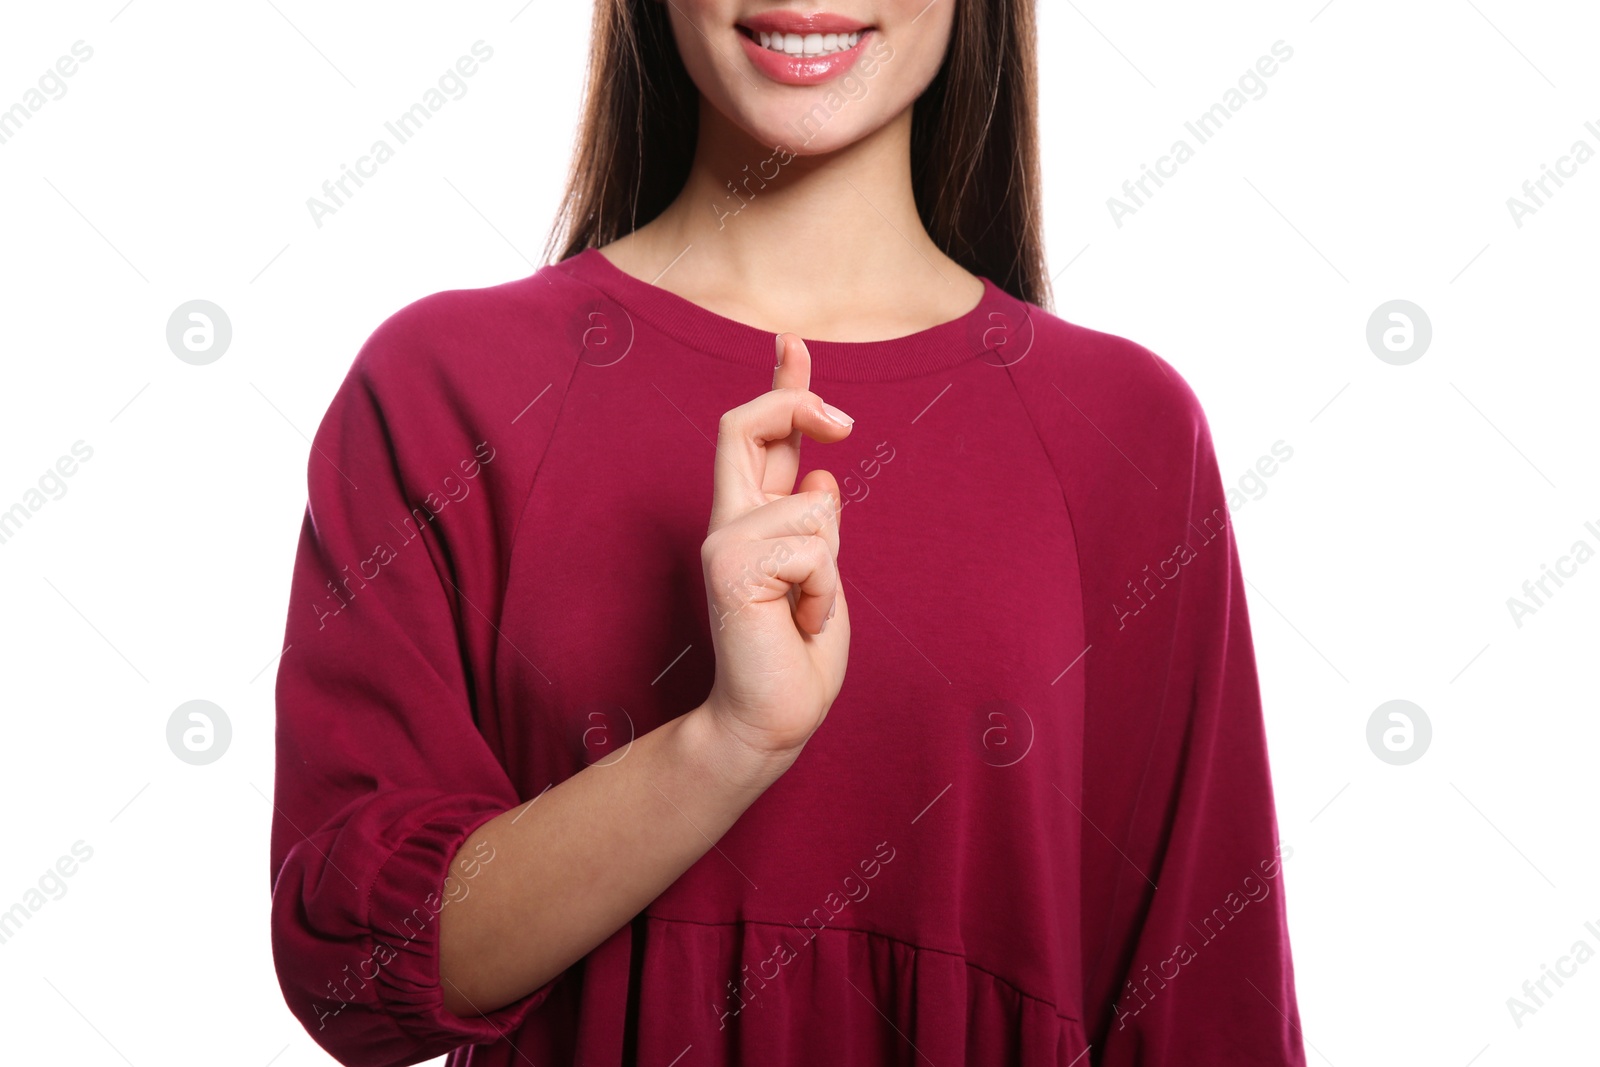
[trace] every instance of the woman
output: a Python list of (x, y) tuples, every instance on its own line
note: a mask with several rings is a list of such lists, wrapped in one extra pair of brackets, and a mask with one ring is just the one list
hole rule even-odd
[(1203, 413), (1178, 373), (1144, 347), (1050, 315), (1039, 230), (1032, 8), (1027, 0), (843, 0), (827, 15), (755, 0), (601, 0), (584, 122), (554, 262), (527, 279), (426, 297), (383, 322), (359, 354), (317, 433), (278, 683), (278, 766), (272, 854), (274, 955), (287, 1003), (320, 1045), (345, 1064), (400, 1065), (449, 1052), (451, 1064), (1302, 1064), (1264, 734), (1237, 554)]

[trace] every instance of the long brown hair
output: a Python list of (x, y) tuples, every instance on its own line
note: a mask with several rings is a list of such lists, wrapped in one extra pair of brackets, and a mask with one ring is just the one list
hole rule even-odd
[[(1048, 309), (1052, 306), (1041, 227), (1034, 0), (947, 0), (956, 5), (950, 43), (940, 70), (913, 107), (911, 146), (912, 179), (918, 213), (931, 238), (953, 260), (1017, 297)], [(664, 2), (657, 0), (596, 0), (587, 86), (577, 141), (560, 211), (544, 248), (547, 262), (616, 240), (658, 216), (681, 191), (690, 171), (698, 127), (698, 93), (677, 52)]]

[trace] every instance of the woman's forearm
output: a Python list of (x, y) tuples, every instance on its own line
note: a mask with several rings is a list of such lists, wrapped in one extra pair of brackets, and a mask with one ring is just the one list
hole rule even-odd
[(549, 981), (629, 922), (710, 848), (763, 792), (794, 760), (760, 756), (729, 735), (703, 705), (634, 740), (618, 757), (584, 769), (537, 798), (491, 819), (467, 838), (457, 856), (483, 855), (486, 842), (494, 859), (475, 870), (466, 893), (440, 910), (440, 974), (445, 1007), (459, 1015), (483, 1014), (515, 1001)]

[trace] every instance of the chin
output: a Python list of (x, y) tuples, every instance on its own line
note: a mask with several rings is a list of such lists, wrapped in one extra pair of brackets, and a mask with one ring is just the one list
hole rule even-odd
[(759, 144), (781, 147), (794, 156), (821, 156), (840, 150), (866, 138), (882, 127), (891, 116), (842, 111), (832, 115), (825, 121), (818, 121), (819, 111), (811, 109), (809, 103), (805, 107), (764, 109), (759, 115), (733, 120), (743, 131)]

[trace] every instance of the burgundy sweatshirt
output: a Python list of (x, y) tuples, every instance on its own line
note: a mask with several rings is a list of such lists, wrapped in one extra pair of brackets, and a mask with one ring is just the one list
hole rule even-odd
[(1268, 759), (1242, 576), (1207, 424), (1194, 394), (1172, 367), (1138, 343), (1069, 323), (986, 282), (982, 301), (965, 316), (892, 341), (810, 342), (813, 390), (856, 419), (845, 442), (802, 444), (800, 471), (830, 469), (846, 500), (839, 564), (852, 605), (849, 667), (838, 701), (797, 760), (702, 858), (637, 917), (550, 983), (485, 1016), (458, 1017), (441, 1006), (438, 918), (495, 861), (492, 845), (450, 862), (472, 830), (705, 700), (715, 672), (700, 554), (711, 506), (714, 443), (721, 414), (771, 387), (774, 338), (625, 273), (592, 249), (516, 282), (428, 295), (384, 321), (359, 352), (316, 433), (277, 685), (276, 809), (271, 840), (273, 957), (287, 1004), (317, 1042), (344, 1065), (404, 1065), (446, 1053), (458, 1065), (954, 1065), (1260, 1067), (1303, 1064)]

